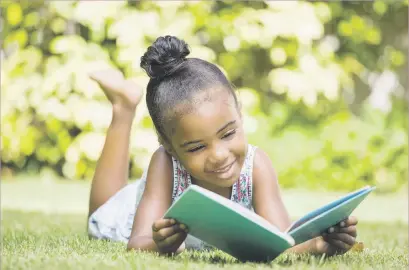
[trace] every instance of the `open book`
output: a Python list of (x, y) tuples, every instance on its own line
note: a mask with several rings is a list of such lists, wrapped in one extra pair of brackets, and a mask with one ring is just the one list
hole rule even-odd
[(262, 217), (232, 201), (196, 185), (191, 185), (169, 209), (165, 214), (163, 218), (173, 218), (179, 222), (187, 225), (189, 229), (189, 234), (243, 261), (269, 261), (274, 259), (288, 248), (318, 236), (330, 227), (347, 218), (375, 187), (365, 187), (340, 198), (309, 213), (292, 224), (284, 233)]

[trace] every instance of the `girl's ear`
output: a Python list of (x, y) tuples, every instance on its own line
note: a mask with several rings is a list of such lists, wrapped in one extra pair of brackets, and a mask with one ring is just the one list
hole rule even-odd
[(172, 148), (168, 145), (170, 144), (165, 143), (163, 144), (162, 144), (165, 149), (167, 153), (173, 156), (175, 155), (173, 155), (173, 151)]
[(167, 141), (163, 140), (163, 139), (159, 134), (158, 136), (158, 140), (160, 144), (161, 145), (163, 146), (168, 154), (173, 156), (174, 157), (175, 157), (174, 152), (171, 146)]
[(168, 154), (175, 158), (177, 158), (176, 154), (172, 148), (168, 143), (163, 143), (165, 144), (162, 144)]

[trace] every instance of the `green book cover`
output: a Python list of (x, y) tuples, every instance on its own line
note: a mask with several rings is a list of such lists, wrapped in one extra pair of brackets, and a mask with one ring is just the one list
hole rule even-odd
[(243, 261), (252, 260), (260, 261), (273, 259), (294, 244), (292, 237), (280, 231), (270, 223), (253, 212), (232, 201), (212, 192), (195, 185), (191, 185), (179, 198), (165, 214), (165, 218), (173, 218), (182, 223), (186, 224), (189, 229), (189, 234)]
[(189, 229), (189, 234), (225, 252), (242, 261), (270, 261), (292, 246), (317, 236), (330, 227), (347, 217), (374, 188), (367, 187), (349, 194), (306, 215), (292, 224), (286, 231), (282, 232), (266, 220), (255, 213), (230, 200), (196, 185), (191, 185), (168, 210), (165, 214), (164, 218), (174, 218), (179, 222), (187, 225)]

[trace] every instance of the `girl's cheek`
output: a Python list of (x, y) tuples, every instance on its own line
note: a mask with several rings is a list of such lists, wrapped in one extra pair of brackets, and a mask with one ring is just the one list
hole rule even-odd
[(203, 155), (195, 155), (197, 156), (188, 157), (187, 160), (186, 164), (188, 165), (190, 169), (196, 173), (197, 173), (202, 170), (202, 169), (204, 166), (204, 161), (203, 157), (200, 157)]
[(235, 139), (233, 141), (234, 148), (241, 151), (245, 151), (246, 147), (246, 141), (245, 136), (241, 133), (239, 133)]

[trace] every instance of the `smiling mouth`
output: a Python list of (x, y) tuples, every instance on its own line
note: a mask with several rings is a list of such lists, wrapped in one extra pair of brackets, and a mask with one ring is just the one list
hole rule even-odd
[(217, 174), (227, 172), (232, 166), (235, 162), (234, 160), (233, 162), (226, 166), (220, 169), (212, 171), (212, 173), (216, 173)]

